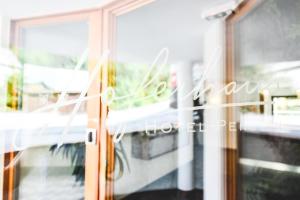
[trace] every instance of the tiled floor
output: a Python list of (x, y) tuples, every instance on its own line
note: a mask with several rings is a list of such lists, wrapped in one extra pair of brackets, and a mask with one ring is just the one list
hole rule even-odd
[(154, 200), (152, 199), (159, 200), (201, 200), (203, 197), (203, 145), (195, 145), (194, 151), (195, 151), (194, 163), (195, 169), (195, 190), (189, 193), (183, 193), (176, 189), (177, 187), (177, 170), (176, 170), (157, 180), (137, 192), (124, 197), (118, 197), (115, 199), (130, 200)]
[(83, 199), (84, 191), (84, 186), (81, 185), (75, 182), (75, 176), (62, 176), (46, 177), (42, 185), (39, 177), (35, 177), (30, 175), (22, 180), (21, 185), (19, 189), (19, 200), (79, 200)]

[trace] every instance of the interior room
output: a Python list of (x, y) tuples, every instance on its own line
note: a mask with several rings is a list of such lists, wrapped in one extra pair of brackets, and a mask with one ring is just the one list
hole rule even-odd
[[(152, 91), (161, 80), (166, 84), (163, 92), (144, 101), (143, 94), (116, 102), (109, 106), (110, 112), (108, 116), (108, 128), (115, 132), (114, 128), (124, 124), (128, 130), (121, 142), (115, 144), (116, 161), (113, 180), (114, 184), (114, 194), (117, 199), (129, 199), (136, 198), (141, 192), (143, 198), (150, 198), (159, 191), (166, 191), (167, 199), (177, 195), (178, 183), (193, 190), (198, 198), (203, 198), (203, 132), (199, 130), (191, 137), (193, 145), (189, 145), (188, 165), (190, 173), (188, 180), (178, 181), (178, 156), (180, 148), (178, 146), (178, 128), (173, 127), (171, 133), (164, 134), (159, 129), (166, 124), (173, 126), (178, 123), (177, 100), (176, 83), (176, 70), (182, 68), (180, 73), (186, 74), (183, 81), (189, 81), (190, 87), (194, 87), (201, 77), (201, 71), (203, 63), (204, 34), (209, 22), (202, 18), (202, 11), (223, 1), (203, 1), (189, 0), (188, 4), (182, 1), (161, 0), (116, 17), (115, 64), (114, 68), (116, 75), (115, 86), (117, 97), (134, 91), (143, 78), (149, 78), (157, 73), (160, 77), (149, 88), (145, 88), (143, 93)], [(29, 134), (23, 136), (19, 145), (14, 149), (22, 149), (18, 159), (18, 175), (17, 186), (13, 191), (14, 196), (19, 199), (35, 199), (41, 196), (59, 198), (83, 199), (85, 182), (84, 177), (85, 131), (81, 131), (88, 127), (86, 103), (82, 103), (72, 122), (70, 132), (61, 147), (57, 149), (57, 141), (61, 132), (65, 130), (62, 125), (68, 123), (68, 116), (76, 106), (68, 105), (61, 108), (54, 108), (54, 111), (46, 110), (20, 124), (17, 131), (11, 130), (5, 135), (5, 145), (15, 138), (8, 134)], [(87, 63), (83, 63), (79, 70), (74, 70), (84, 57), (89, 45), (89, 24), (84, 21), (50, 23), (41, 21), (36, 25), (29, 25), (19, 31), (20, 39), (12, 41), (19, 55), (20, 67), (9, 72), (2, 78), (14, 77), (10, 74), (23, 74), (22, 87), (22, 104), (12, 97), (11, 107), (15, 107), (25, 113), (34, 113), (45, 105), (54, 105), (67, 91), (66, 100), (75, 100), (79, 97), (84, 85), (88, 83)], [(30, 1), (22, 3), (22, 7), (17, 1), (6, 4), (1, 11), (3, 26), (9, 27), (5, 22), (11, 20), (20, 21), (32, 18), (42, 18), (46, 16), (102, 7), (106, 2), (97, 1), (85, 1), (75, 3), (50, 1), (42, 4)], [(191, 111), (182, 115), (190, 115), (190, 121), (203, 122), (203, 111)], [(190, 107), (194, 104), (201, 105), (205, 99), (194, 99), (190, 95), (189, 99)], [(159, 128), (154, 129), (145, 127), (145, 121), (150, 121)], [(35, 118), (39, 119), (39, 126), (27, 125)], [(160, 131), (149, 138), (144, 136), (149, 131)], [(23, 130), (24, 124), (34, 128), (35, 132)], [(55, 117), (48, 122), (48, 115)], [(7, 37), (7, 32), (3, 31), (3, 38)], [(137, 112), (140, 120), (135, 121)], [(8, 45), (7, 41), (3, 40), (3, 45)], [(154, 120), (162, 121), (157, 125)], [(186, 169), (181, 176), (186, 176)], [(148, 171), (147, 175), (143, 175), (144, 171)], [(2, 90), (3, 94), (9, 91)], [(185, 73), (184, 68), (189, 68)], [(16, 116), (11, 116), (12, 121)], [(13, 33), (9, 33), (11, 39)], [(34, 3), (35, 7), (29, 6)], [(154, 63), (157, 58), (158, 62)]]
[(300, 168), (299, 143), (300, 123), (300, 56), (298, 50), (300, 39), (300, 3), (296, 0), (79, 0), (47, 0), (42, 2), (37, 0), (0, 0), (0, 200), (33, 200), (37, 199), (78, 200), (148, 200), (153, 199), (176, 200), (294, 200), (299, 199)]

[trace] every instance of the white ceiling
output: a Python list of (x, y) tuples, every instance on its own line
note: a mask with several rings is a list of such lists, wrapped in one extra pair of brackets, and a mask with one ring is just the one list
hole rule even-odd
[(72, 11), (80, 10), (98, 6), (102, 4), (112, 0), (0, 0), (0, 15), (5, 16), (12, 18), (20, 18), (36, 16), (49, 14), (53, 14)]
[[(40, 15), (70, 11), (73, 11), (100, 6), (106, 3), (115, 0), (0, 0), (0, 16), (8, 16), (12, 18), (19, 18)], [(205, 9), (217, 4), (228, 1), (229, 0), (197, 0), (201, 5), (200, 10)], [(187, 0), (181, 0), (184, 2)], [(156, 0), (159, 1), (161, 0)]]
[[(170, 48), (170, 62), (183, 61), (202, 61), (203, 34), (209, 25), (209, 23), (201, 18), (201, 14), (203, 10), (210, 8), (215, 5), (229, 1), (230, 0), (157, 0), (155, 2), (135, 11), (120, 17), (118, 21), (118, 46), (119, 58), (123, 61), (144, 61), (149, 62), (153, 60), (161, 48), (166, 47)], [(0, 0), (0, 16), (7, 16), (14, 19), (19, 18), (43, 15), (73, 11), (85, 9), (103, 5), (112, 0)], [(63, 31), (56, 29), (56, 35)]]

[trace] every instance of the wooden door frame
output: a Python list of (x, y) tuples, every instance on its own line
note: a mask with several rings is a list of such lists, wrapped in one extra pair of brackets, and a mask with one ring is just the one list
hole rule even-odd
[[(226, 60), (226, 71), (225, 69), (226, 76), (225, 83), (226, 85), (234, 81), (235, 81), (235, 55), (234, 32), (234, 25), (260, 4), (264, 0), (244, 0), (235, 10), (233, 13), (226, 18), (225, 25)], [(236, 133), (232, 133), (228, 128), (226, 131), (225, 149), (224, 153), (225, 161), (225, 200), (238, 200), (239, 176), (238, 160), (239, 158), (239, 141), (238, 130)], [(234, 115), (234, 108), (226, 108), (226, 117), (227, 121), (232, 122), (237, 121), (237, 119)], [(225, 97), (227, 103), (234, 103), (234, 99), (233, 95), (229, 95)]]
[[(102, 22), (103, 26), (102, 34), (103, 38), (102, 49), (103, 51), (107, 50), (111, 51), (109, 57), (102, 72), (102, 81), (103, 79), (102, 92), (108, 87), (108, 66), (112, 64), (116, 61), (116, 36), (117, 32), (116, 25), (117, 17), (142, 7), (156, 0), (117, 0), (107, 5), (102, 8)], [(106, 131), (105, 122), (108, 111), (108, 106), (104, 104), (101, 104), (103, 107), (101, 114), (101, 120), (102, 128), (101, 132), (102, 134), (101, 138), (105, 138), (100, 145), (101, 147), (100, 151), (103, 155), (100, 163), (107, 163), (107, 165), (100, 165), (99, 192), (100, 190), (99, 200), (114, 200), (114, 183), (113, 179), (114, 163), (114, 144), (112, 140), (112, 136), (109, 135), (107, 129)]]
[[(19, 45), (20, 35), (20, 30), (23, 28), (46, 24), (75, 21), (88, 20), (89, 24), (89, 40), (88, 44), (89, 48), (88, 65), (89, 73), (91, 73), (99, 61), (104, 51), (109, 50), (110, 52), (109, 57), (105, 64), (101, 67), (101, 72), (96, 80), (94, 80), (88, 92), (89, 96), (100, 94), (108, 88), (108, 65), (115, 59), (116, 29), (116, 18), (121, 15), (155, 1), (156, 0), (116, 0), (99, 8), (84, 10), (82, 11), (36, 17), (14, 20), (11, 23), (11, 47), (15, 47)], [(88, 128), (96, 129), (97, 132), (96, 145), (86, 144), (85, 198), (87, 200), (106, 200), (114, 198), (113, 186), (115, 182), (106, 180), (113, 177), (114, 163), (114, 147), (112, 139), (105, 126), (108, 112), (108, 106), (99, 97), (88, 101), (87, 105), (88, 121)], [(9, 190), (8, 193), (11, 194), (11, 200), (13, 199), (13, 190)], [(15, 171), (13, 171), (12, 176), (14, 176)]]
[[(69, 13), (30, 18), (14, 20), (11, 25), (11, 44), (17, 45), (21, 28), (45, 24), (80, 20), (84, 19), (90, 21), (89, 32), (89, 71), (93, 70), (104, 50), (109, 49), (111, 53), (107, 62), (102, 69), (101, 76), (94, 81), (89, 91), (89, 95), (98, 94), (107, 88), (107, 67), (110, 61), (115, 60), (116, 30), (116, 18), (121, 15), (148, 4), (155, 0), (117, 0), (100, 8), (92, 9)], [(114, 146), (110, 136), (108, 136), (105, 124), (108, 110), (106, 105), (102, 102), (100, 98), (89, 100), (87, 111), (88, 109), (89, 128), (93, 128), (97, 130), (97, 141), (96, 145), (86, 145), (86, 164), (85, 187), (85, 199), (90, 200), (96, 200), (113, 199), (113, 182), (107, 182), (107, 176), (112, 176), (112, 174), (107, 174), (107, 171), (112, 172), (114, 165)], [(234, 80), (234, 43), (233, 26), (238, 21), (255, 7), (260, 0), (245, 0), (226, 20), (226, 84)], [(226, 177), (225, 176), (226, 196), (226, 200), (237, 200), (237, 175), (238, 171), (237, 164), (238, 159), (236, 137), (228, 137), (228, 133), (226, 137), (225, 165)], [(234, 119), (233, 110), (228, 108), (226, 116), (229, 121)], [(226, 101), (229, 103), (233, 102), (233, 96), (227, 96)], [(12, 200), (13, 191), (10, 188), (9, 192)], [(10, 177), (14, 176), (15, 171), (11, 170)]]
[[(88, 10), (59, 14), (37, 17), (28, 18), (13, 20), (11, 22), (10, 47), (16, 50), (16, 54), (18, 54), (18, 47), (20, 44), (20, 33), (21, 29), (42, 25), (62, 23), (78, 21), (86, 21), (89, 23), (88, 38), (88, 45), (89, 49), (88, 56), (88, 70), (90, 74), (95, 67), (101, 56), (101, 35), (102, 27), (101, 23), (102, 17), (102, 9), (90, 9)], [(96, 199), (98, 196), (98, 182), (97, 177), (99, 172), (98, 167), (99, 169), (99, 138), (98, 136), (97, 145), (86, 145), (86, 158), (85, 191), (85, 195), (89, 195), (89, 199)], [(87, 105), (88, 123), (88, 127), (91, 128), (97, 129), (97, 132), (100, 132), (100, 128), (99, 119), (101, 111), (100, 98), (95, 98), (88, 101)], [(100, 75), (98, 78), (94, 80), (88, 92), (88, 95), (93, 95), (101, 93), (100, 82)], [(4, 182), (9, 184), (9, 186), (14, 185), (14, 177), (17, 171), (12, 167), (5, 171), (10, 174), (4, 177)], [(7, 200), (14, 200), (13, 186), (5, 189), (8, 197)], [(9, 158), (14, 159), (11, 155)], [(11, 160), (7, 160), (9, 164)], [(10, 176), (10, 179), (5, 178)], [(14, 155), (14, 152), (10, 153)]]

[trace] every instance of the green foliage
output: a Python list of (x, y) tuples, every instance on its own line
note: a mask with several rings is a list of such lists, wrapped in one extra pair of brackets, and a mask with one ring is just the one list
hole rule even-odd
[(6, 106), (9, 108), (13, 109), (17, 109), (19, 105), (20, 102), (19, 101), (20, 90), (21, 80), (21, 74), (18, 72), (16, 72), (14, 73), (8, 77), (7, 84), (7, 93)]
[(151, 104), (156, 103), (168, 98), (172, 90), (168, 87), (169, 83), (169, 71), (167, 66), (161, 66), (162, 68), (155, 67), (151, 70), (150, 66), (146, 65), (127, 64), (119, 63), (116, 66), (116, 79), (115, 96), (116, 100), (111, 104), (111, 109), (124, 109), (133, 107), (137, 107)]
[[(19, 60), (23, 63), (28, 63), (36, 65), (52, 67), (59, 68), (74, 69), (79, 60), (79, 58), (78, 57), (74, 57), (62, 55), (55, 54), (44, 51), (40, 51), (24, 49), (18, 49), (18, 54)], [(86, 62), (82, 68), (83, 69), (87, 70), (87, 64)]]
[(76, 182), (80, 182), (83, 186), (84, 182), (85, 174), (85, 144), (83, 143), (76, 143), (74, 144), (64, 144), (59, 148), (58, 149), (57, 145), (52, 145), (49, 150), (52, 154), (53, 155), (62, 154), (62, 156), (66, 159), (70, 159), (73, 170), (72, 175), (75, 176), (76, 179), (75, 180)]
[[(75, 181), (81, 183), (79, 184), (84, 185), (85, 179), (85, 158), (86, 152), (85, 147), (85, 143), (76, 143), (72, 144), (64, 144), (58, 148), (58, 147), (59, 146), (55, 145), (50, 146), (49, 150), (53, 156), (61, 154), (64, 159), (70, 160), (71, 164), (73, 168), (72, 173), (73, 176), (75, 176)], [(130, 168), (127, 156), (124, 148), (122, 142), (121, 142), (116, 145), (115, 150), (115, 160), (116, 164), (118, 167), (113, 173), (115, 174), (114, 178), (111, 179), (111, 177), (106, 177), (110, 180), (115, 180), (115, 181), (119, 179), (123, 176), (125, 169), (125, 165), (126, 165), (129, 172), (130, 172)]]

